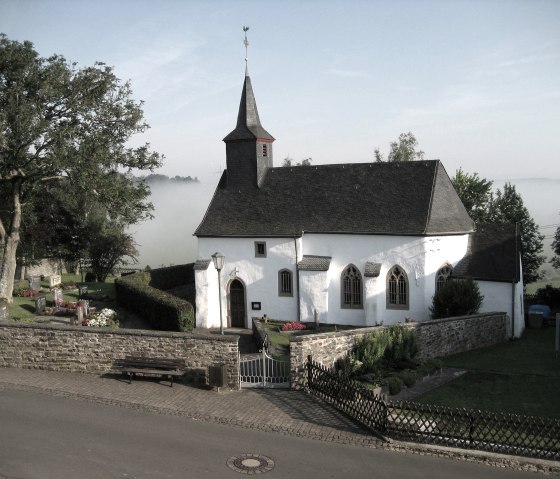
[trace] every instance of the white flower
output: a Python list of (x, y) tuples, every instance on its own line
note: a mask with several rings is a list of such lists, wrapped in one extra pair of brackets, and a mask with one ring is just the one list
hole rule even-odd
[(115, 311), (108, 308), (105, 308), (99, 312), (97, 312), (89, 322), (88, 325), (95, 327), (104, 327), (108, 326), (111, 322), (115, 320), (117, 314)]

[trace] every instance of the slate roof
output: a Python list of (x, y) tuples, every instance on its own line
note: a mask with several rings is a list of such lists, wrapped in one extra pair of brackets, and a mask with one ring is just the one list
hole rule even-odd
[(332, 258), (326, 256), (304, 255), (302, 259), (298, 264), (298, 269), (305, 271), (328, 271), (330, 264)]
[(205, 215), (194, 235), (201, 237), (216, 236), (236, 237), (301, 236), (302, 232), (321, 233), (407, 235), (438, 235), (467, 233), (474, 230), (474, 224), (456, 193), (440, 160), (403, 162), (386, 162), (269, 168), (259, 188), (241, 190), (227, 187), (227, 171), (224, 172)]
[(274, 139), (262, 126), (260, 120), (254, 95), (250, 78), (247, 74), (245, 77), (237, 120), (236, 128), (225, 137), (223, 141), (232, 141), (258, 139), (270, 140), (273, 141)]
[(470, 235), (467, 253), (463, 259), (457, 264), (453, 271), (453, 275), (457, 277), (470, 277), (476, 280), (481, 280), (503, 282), (518, 282), (520, 278), (520, 270), (519, 265), (520, 257), (519, 240), (514, 224), (480, 224), (474, 233)]
[(213, 260), (207, 259), (197, 259), (193, 267), (194, 270), (206, 270), (212, 261)]

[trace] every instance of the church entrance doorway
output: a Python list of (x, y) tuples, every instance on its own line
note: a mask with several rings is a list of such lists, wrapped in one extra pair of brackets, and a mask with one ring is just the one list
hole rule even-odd
[(245, 296), (245, 288), (242, 282), (236, 279), (230, 283), (229, 290), (229, 312), (231, 320), (231, 327), (245, 328), (246, 326), (245, 320), (246, 312), (245, 303), (246, 305)]

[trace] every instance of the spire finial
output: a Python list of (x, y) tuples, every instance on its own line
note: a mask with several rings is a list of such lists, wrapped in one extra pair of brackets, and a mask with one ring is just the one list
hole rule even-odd
[(244, 38), (244, 42), (246, 53), (245, 59), (246, 65), (246, 75), (248, 75), (248, 49), (249, 43), (247, 37), (247, 31), (249, 30), (249, 26), (243, 26), (243, 30), (245, 35)]

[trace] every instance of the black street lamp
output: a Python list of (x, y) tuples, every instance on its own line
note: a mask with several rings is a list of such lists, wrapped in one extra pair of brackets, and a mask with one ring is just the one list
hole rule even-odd
[(220, 320), (220, 334), (224, 335), (223, 324), (222, 306), (221, 299), (221, 281), (220, 274), (224, 264), (224, 260), (225, 256), (219, 252), (217, 252), (212, 255), (213, 262), (216, 269), (218, 273), (218, 284), (219, 298)]

